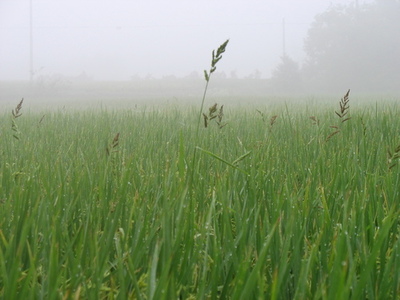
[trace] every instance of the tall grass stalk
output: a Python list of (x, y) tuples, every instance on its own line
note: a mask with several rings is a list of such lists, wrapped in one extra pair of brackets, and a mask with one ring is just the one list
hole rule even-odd
[[(226, 48), (229, 42), (229, 39), (222, 44), (218, 47), (217, 51), (213, 50), (212, 53), (211, 65), (209, 71), (205, 70), (204, 71), (204, 75), (206, 82), (198, 116), (198, 120), (197, 124), (195, 137), (196, 143), (196, 145), (199, 139), (199, 133), (202, 115), (203, 114), (204, 104), (205, 101), (209, 83), (212, 75), (216, 70), (217, 64), (222, 58), (222, 54), (226, 51)], [(193, 163), (191, 175), (189, 179), (192, 181), (194, 176), (196, 159), (196, 147), (193, 152), (193, 160), (192, 158)]]
[(204, 70), (204, 75), (206, 82), (201, 103), (198, 119), (198, 122), (196, 132), (196, 139), (198, 136), (199, 129), (200, 127), (201, 119), (204, 107), (204, 103), (205, 101), (209, 83), (212, 75), (216, 70), (217, 63), (222, 59), (222, 55), (226, 50), (226, 48), (229, 42), (229, 39), (222, 44), (218, 47), (217, 51), (213, 50), (212, 53), (211, 66), (209, 70), (210, 71)]

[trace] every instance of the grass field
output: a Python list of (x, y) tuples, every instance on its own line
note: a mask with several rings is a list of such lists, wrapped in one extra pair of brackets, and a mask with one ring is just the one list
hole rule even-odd
[[(105, 110), (45, 111), (24, 112), (24, 102), (20, 111), (2, 113), (0, 128), (0, 299), (396, 299), (400, 293), (400, 246), (399, 241), (400, 157), (400, 106), (394, 103), (351, 105), (346, 116), (342, 116), (338, 98), (336, 102), (312, 105), (236, 106), (231, 108), (225, 103), (222, 129), (211, 119), (205, 129), (197, 106)], [(208, 113), (209, 104), (204, 107), (204, 114)]]

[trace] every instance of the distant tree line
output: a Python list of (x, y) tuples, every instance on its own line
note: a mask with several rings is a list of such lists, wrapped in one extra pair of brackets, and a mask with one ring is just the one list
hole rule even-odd
[(400, 0), (377, 0), (373, 3), (361, 5), (352, 4), (345, 6), (335, 6), (316, 16), (314, 21), (309, 30), (304, 45), (307, 58), (301, 67), (287, 55), (282, 56), (280, 63), (272, 74), (271, 82), (272, 88), (278, 91), (297, 92), (304, 92), (312, 90), (331, 92), (349, 88), (365, 92), (400, 92)]

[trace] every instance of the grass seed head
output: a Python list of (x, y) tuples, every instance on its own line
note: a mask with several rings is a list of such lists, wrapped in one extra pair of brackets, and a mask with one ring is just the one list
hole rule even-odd
[(209, 115), (213, 115), (217, 110), (217, 103), (214, 104), (214, 105), (209, 108)]
[(335, 110), (336, 115), (337, 115), (342, 119), (341, 121), (342, 123), (349, 120), (350, 118), (351, 117), (343, 118), (348, 114), (349, 110), (349, 98), (350, 88), (339, 103), (340, 107), (340, 112), (336, 112)]
[[(339, 103), (340, 107), (340, 111), (339, 112), (335, 111), (335, 113), (340, 119), (341, 123), (343, 123), (351, 119), (350, 117), (346, 117), (349, 111), (349, 98), (350, 88)], [(329, 126), (334, 129), (336, 130), (330, 134), (326, 139), (325, 141), (327, 142), (328, 141), (335, 135), (341, 132), (341, 127), (334, 125)]]
[(218, 105), (216, 102), (215, 104), (208, 108), (208, 114), (207, 116), (204, 112), (203, 114), (204, 122), (204, 126), (207, 128), (210, 120), (211, 121), (214, 120), (220, 129), (227, 125), (227, 123), (222, 123), (223, 118), (224, 114), (223, 110), (224, 106), (225, 105), (221, 105), (221, 106), (218, 110)]
[(19, 111), (21, 111), (23, 102), (24, 100), (24, 98), (22, 98), (22, 99), (16, 107), (16, 108), (12, 110), (12, 112), (13, 118), (17, 118), (21, 116), (23, 114)]
[(209, 82), (211, 74), (216, 71), (216, 64), (222, 59), (222, 55), (225, 51), (228, 43), (229, 43), (229, 39), (224, 42), (224, 43), (220, 45), (216, 52), (213, 49), (212, 54), (211, 67), (209, 71), (204, 70), (204, 73), (205, 79), (208, 83)]
[(203, 113), (204, 123), (205, 128), (207, 128), (208, 124), (208, 116), (207, 115)]
[(270, 126), (272, 127), (275, 123), (278, 116), (276, 115), (275, 115), (271, 117), (270, 122)]
[(313, 125), (319, 125), (319, 121), (320, 122), (318, 118), (314, 116), (310, 116), (309, 118), (313, 121)]
[(111, 153), (112, 152), (116, 152), (118, 151), (114, 149), (119, 145), (119, 139), (120, 133), (117, 133), (114, 137), (112, 141), (106, 148), (106, 153), (108, 157)]

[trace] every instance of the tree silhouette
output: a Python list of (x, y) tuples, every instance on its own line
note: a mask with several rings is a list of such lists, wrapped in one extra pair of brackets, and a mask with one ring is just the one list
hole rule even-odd
[(400, 61), (399, 57), (400, 49), (400, 40), (398, 36), (400, 29), (400, 1), (392, 0), (381, 0), (371, 4), (359, 6), (350, 5), (346, 6), (336, 6), (317, 16), (308, 33), (304, 46), (307, 56), (307, 60), (303, 70), (309, 84), (330, 91), (342, 90), (350, 87), (354, 90), (379, 92), (400, 91)]
[(301, 79), (300, 69), (298, 64), (292, 59), (288, 55), (284, 54), (281, 58), (281, 62), (275, 69), (272, 74), (271, 81), (273, 90), (278, 92), (295, 93), (300, 92), (302, 84)]

